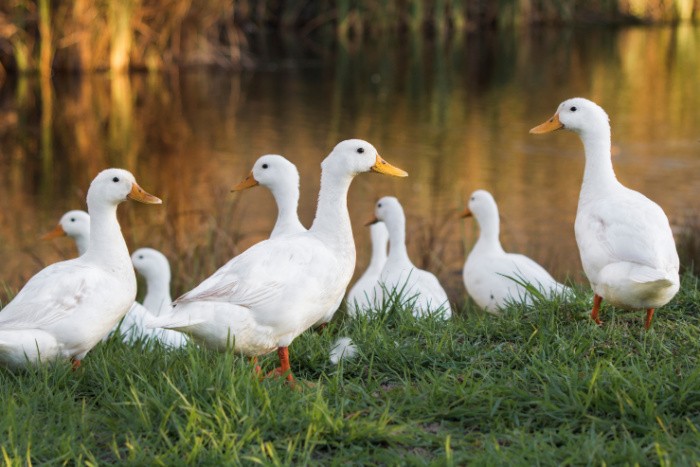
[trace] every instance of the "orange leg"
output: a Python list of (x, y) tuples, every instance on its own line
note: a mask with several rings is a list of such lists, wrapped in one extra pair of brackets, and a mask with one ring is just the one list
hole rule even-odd
[(80, 367), (81, 363), (81, 360), (80, 360), (73, 358), (71, 360), (71, 367), (73, 371), (77, 371)]
[(288, 347), (278, 347), (278, 355), (280, 362), (280, 366), (268, 374), (267, 377), (275, 376), (280, 377), (285, 377), (288, 383), (293, 384), (294, 382), (294, 378), (291, 371), (289, 360)]
[(253, 365), (256, 376), (260, 377), (262, 372), (262, 368), (258, 365), (258, 361), (257, 356), (254, 356), (249, 358), (250, 363)]
[(591, 317), (594, 321), (597, 324), (601, 326), (602, 322), (599, 318), (599, 314), (602, 301), (602, 297), (596, 294), (594, 296), (594, 301), (593, 308), (591, 313)]
[(651, 308), (647, 309), (647, 314), (645, 324), (645, 329), (647, 330), (650, 328), (652, 321), (655, 309), (654, 308)]

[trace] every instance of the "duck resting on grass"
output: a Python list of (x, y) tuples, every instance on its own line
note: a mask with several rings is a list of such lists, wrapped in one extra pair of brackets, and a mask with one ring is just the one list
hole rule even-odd
[(418, 268), (413, 264), (408, 256), (405, 241), (405, 217), (403, 209), (397, 198), (390, 196), (379, 199), (375, 205), (375, 217), (368, 223), (382, 222), (386, 225), (389, 235), (390, 248), (387, 260), (382, 270), (374, 292), (379, 303), (383, 303), (389, 300), (397, 300), (411, 307), (413, 316), (420, 317), (436, 314), (445, 319), (449, 319), (452, 313), (448, 297), (436, 276), (429, 272)]
[(479, 238), (468, 256), (463, 269), (463, 280), (468, 293), (477, 304), (486, 311), (495, 313), (510, 302), (532, 303), (532, 296), (526, 285), (534, 287), (545, 297), (572, 292), (567, 287), (559, 283), (540, 265), (528, 257), (520, 254), (506, 253), (502, 247), (499, 238), (500, 225), (498, 207), (492, 195), (486, 190), (477, 190), (471, 194), (467, 209), (461, 214), (462, 218), (474, 216), (480, 228)]
[(371, 311), (378, 306), (376, 294), (376, 286), (383, 268), (386, 262), (387, 258), (388, 232), (383, 222), (377, 222), (370, 225), (370, 231), (372, 251), (370, 262), (366, 270), (353, 286), (350, 290), (347, 296), (347, 307), (348, 313), (351, 317)]
[(585, 167), (575, 223), (576, 238), (584, 271), (594, 291), (594, 301), (591, 317), (598, 324), (602, 323), (599, 316), (602, 301), (606, 300), (622, 309), (646, 309), (645, 329), (650, 328), (655, 309), (667, 304), (680, 289), (679, 259), (668, 219), (661, 207), (642, 194), (626, 187), (617, 180), (611, 160), (611, 132), (608, 115), (600, 106), (584, 98), (572, 98), (561, 103), (553, 117), (529, 131), (534, 134), (548, 133), (560, 129), (576, 132), (583, 142), (585, 154)]
[(408, 174), (384, 161), (369, 142), (354, 139), (340, 142), (322, 162), (321, 185), (316, 216), (310, 230), (264, 240), (232, 259), (198, 286), (175, 301), (175, 313), (166, 317), (158, 317), (149, 324), (153, 327), (175, 329), (189, 334), (196, 341), (207, 347), (222, 351), (230, 350), (250, 356), (258, 356), (277, 350), (280, 366), (270, 374), (284, 377), (291, 384), (294, 380), (290, 367), (288, 347), (296, 337), (319, 321), (344, 294), (355, 268), (355, 248), (347, 205), (347, 194), (354, 175), (371, 171), (403, 177)]
[(140, 188), (130, 172), (120, 169), (107, 169), (98, 174), (91, 184), (87, 194), (91, 236), (86, 252), (80, 257), (47, 266), (30, 279), (14, 298), (0, 313), (0, 364), (10, 368), (22, 368), (28, 364), (63, 359), (71, 360), (75, 370), (88, 352), (112, 329), (127, 312), (133, 303), (136, 295), (136, 279), (130, 256), (117, 219), (117, 206), (128, 198), (148, 204), (160, 204), (161, 200)]
[(144, 277), (146, 284), (146, 293), (143, 300), (143, 304), (135, 303), (122, 321), (120, 329), (126, 341), (131, 343), (144, 339), (150, 339), (157, 340), (166, 347), (173, 348), (180, 348), (185, 346), (188, 338), (182, 333), (176, 331), (164, 329), (147, 329), (144, 323), (152, 317), (172, 313), (170, 288), (171, 274), (170, 264), (166, 256), (156, 249), (144, 247), (136, 250), (131, 256), (132, 262), (136, 271)]

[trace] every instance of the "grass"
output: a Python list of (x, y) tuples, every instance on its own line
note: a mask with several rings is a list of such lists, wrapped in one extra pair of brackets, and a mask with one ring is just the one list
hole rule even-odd
[[(324, 334), (308, 332), (296, 339), (289, 350), (294, 374), (312, 385), (294, 392), (278, 380), (257, 381), (247, 359), (191, 347), (166, 353), (161, 347), (130, 348), (115, 340), (96, 346), (76, 373), (66, 364), (45, 366), (14, 374), (0, 370), (0, 454), (7, 465), (116, 463), (136, 465), (235, 464), (375, 464), (444, 465), (473, 463), (485, 465), (583, 464), (696, 465), (700, 454), (700, 300), (699, 279), (687, 274), (679, 295), (658, 313), (650, 332), (643, 331), (643, 313), (626, 313), (604, 306), (602, 317), (606, 324), (598, 328), (588, 318), (591, 296), (588, 290), (579, 290), (573, 303), (541, 302), (531, 308), (513, 306), (502, 319), (480, 313), (469, 306), (448, 323), (433, 319), (415, 320), (407, 310), (385, 309), (374, 319), (345, 320), (339, 315)], [(343, 335), (350, 335), (360, 349), (357, 357), (336, 367), (329, 363), (328, 351), (334, 338)], [(266, 371), (278, 363), (272, 355), (260, 360)]]

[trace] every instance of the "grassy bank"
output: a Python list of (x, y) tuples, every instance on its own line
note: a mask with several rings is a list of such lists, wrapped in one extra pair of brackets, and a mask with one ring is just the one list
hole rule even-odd
[[(698, 279), (686, 274), (680, 294), (659, 312), (650, 332), (643, 331), (642, 313), (622, 313), (605, 306), (603, 313), (604, 327), (596, 327), (588, 318), (590, 292), (580, 290), (574, 304), (543, 303), (532, 309), (511, 309), (505, 318), (488, 317), (469, 308), (450, 322), (416, 321), (397, 310), (388, 310), (378, 320), (335, 321), (326, 334), (305, 333), (290, 348), (295, 376), (313, 384), (297, 392), (274, 380), (256, 381), (247, 360), (191, 347), (168, 353), (157, 347), (143, 351), (111, 341), (94, 349), (75, 374), (65, 364), (17, 374), (0, 371), (0, 451), (7, 465), (38, 463), (220, 464), (313, 462), (317, 463), (458, 464), (473, 462), (490, 465), (579, 464), (690, 464), (700, 458), (700, 294)], [(328, 348), (336, 335), (350, 335), (361, 350), (356, 359), (334, 368), (328, 361)], [(262, 359), (266, 371), (277, 363), (272, 356)]]

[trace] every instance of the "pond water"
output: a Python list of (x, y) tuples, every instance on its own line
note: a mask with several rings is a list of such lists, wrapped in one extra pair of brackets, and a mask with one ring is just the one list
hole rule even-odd
[(302, 175), (300, 217), (308, 227), (315, 211), (321, 160), (339, 140), (355, 137), (371, 141), (386, 160), (410, 172), (406, 180), (368, 174), (357, 177), (350, 191), (349, 203), (358, 252), (358, 274), (369, 261), (369, 233), (362, 225), (372, 214), (374, 200), (383, 195), (397, 195), (407, 211), (409, 252), (417, 264), (438, 273), (456, 301), (465, 298), (459, 271), (478, 231), (473, 220), (456, 219), (470, 192), (481, 187), (493, 193), (501, 209), (503, 247), (535, 257), (558, 278), (583, 281), (573, 228), (584, 159), (579, 137), (566, 131), (535, 137), (527, 131), (551, 116), (562, 99), (577, 96), (588, 97), (607, 109), (613, 129), (614, 165), (620, 181), (659, 202), (675, 224), (696, 209), (700, 185), (700, 28), (580, 29), (474, 34), (443, 41), (415, 37), (340, 45), (330, 53), (319, 43), (255, 41), (254, 49), (262, 58), (259, 70), (236, 73), (200, 69), (158, 74), (55, 76), (50, 83), (27, 79), (7, 80), (0, 90), (0, 248), (4, 264), (0, 279), (15, 290), (44, 264), (75, 255), (70, 241), (40, 242), (39, 236), (52, 228), (65, 210), (82, 208), (88, 183), (103, 167), (118, 166), (132, 171), (146, 190), (165, 199), (163, 207), (127, 205), (119, 209), (129, 247), (151, 246), (162, 250), (173, 260), (175, 295), (198, 282), (235, 254), (268, 235), (276, 215), (271, 195), (260, 187), (235, 195), (229, 189), (248, 173), (257, 156), (279, 152), (297, 164)]

